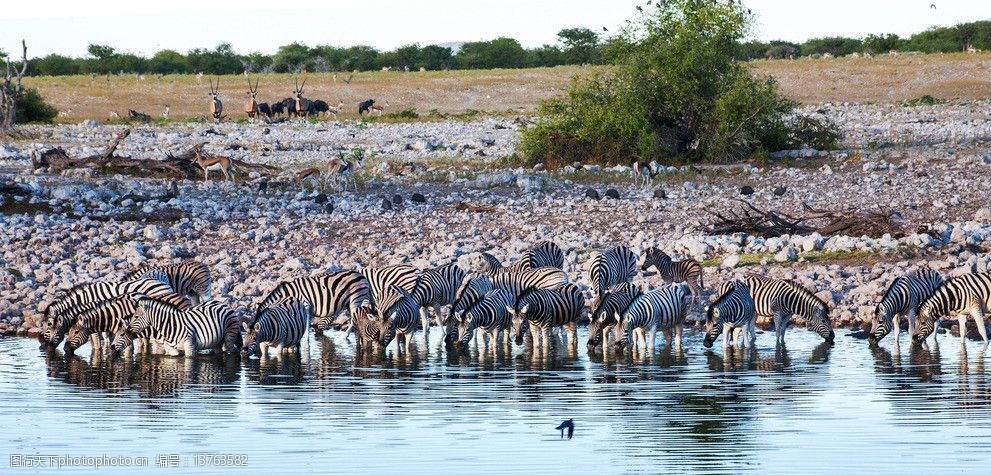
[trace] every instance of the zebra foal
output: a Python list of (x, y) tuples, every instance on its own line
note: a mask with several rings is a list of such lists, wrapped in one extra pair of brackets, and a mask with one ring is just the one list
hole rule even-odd
[(663, 251), (655, 247), (651, 247), (646, 250), (643, 263), (640, 271), (646, 271), (653, 266), (667, 284), (683, 282), (687, 284), (692, 296), (693, 302), (700, 302), (703, 287), (702, 268), (701, 264), (695, 260), (690, 258), (679, 261), (675, 261)]

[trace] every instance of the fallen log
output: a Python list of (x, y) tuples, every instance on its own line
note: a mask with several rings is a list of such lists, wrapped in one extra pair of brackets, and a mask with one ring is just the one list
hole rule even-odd
[(708, 225), (712, 234), (731, 234), (740, 232), (763, 237), (778, 237), (784, 235), (819, 233), (824, 236), (841, 235), (860, 236), (864, 235), (875, 238), (888, 234), (897, 237), (904, 236), (907, 226), (901, 214), (894, 210), (881, 208), (877, 210), (825, 210), (815, 209), (803, 202), (804, 216), (795, 216), (779, 211), (757, 209), (751, 202), (738, 199), (744, 206), (719, 212), (715, 211), (709, 212), (715, 219)]

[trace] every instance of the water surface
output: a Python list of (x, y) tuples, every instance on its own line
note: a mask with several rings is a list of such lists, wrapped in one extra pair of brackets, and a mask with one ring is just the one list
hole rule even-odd
[[(963, 472), (987, 474), (991, 461), (991, 387), (979, 342), (962, 347), (956, 338), (942, 335), (938, 346), (913, 351), (905, 334), (899, 350), (889, 337), (876, 349), (839, 331), (833, 347), (802, 329), (789, 331), (787, 347), (775, 348), (773, 332), (759, 335), (756, 349), (704, 350), (699, 333), (688, 332), (682, 352), (659, 347), (652, 356), (588, 355), (582, 342), (574, 352), (563, 348), (547, 358), (515, 348), (508, 354), (449, 357), (437, 347), (438, 331), (408, 354), (397, 355), (393, 347), (383, 355), (360, 353), (337, 333), (311, 339), (305, 356), (246, 360), (236, 357), (178, 358), (148, 355), (113, 363), (83, 347), (76, 357), (42, 350), (34, 339), (0, 339), (0, 464), (3, 473), (33, 473), (39, 469), (11, 469), (7, 455), (148, 456), (149, 467), (102, 468), (99, 473), (273, 473), (381, 473), (385, 472), (526, 473), (704, 472), (709, 473)], [(221, 469), (195, 466), (195, 454), (247, 454), (247, 466)], [(562, 441), (554, 427), (568, 417), (576, 422), (575, 438)], [(156, 468), (159, 456), (177, 455), (180, 467)]]

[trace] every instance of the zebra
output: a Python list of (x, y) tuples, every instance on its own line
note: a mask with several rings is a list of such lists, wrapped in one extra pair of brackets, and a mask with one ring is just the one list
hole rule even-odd
[(792, 281), (774, 279), (757, 275), (748, 275), (742, 280), (748, 287), (756, 308), (757, 316), (773, 316), (775, 325), (776, 337), (776, 342), (783, 344), (788, 319), (793, 315), (800, 315), (806, 320), (808, 328), (818, 334), (827, 341), (832, 342), (835, 335), (828, 317), (828, 305), (807, 289)]
[(726, 332), (723, 339), (724, 348), (728, 347), (731, 340), (736, 343), (741, 331), (745, 331), (743, 342), (745, 348), (750, 348), (754, 342), (756, 322), (756, 308), (749, 289), (746, 284), (738, 280), (733, 280), (722, 288), (729, 288), (719, 296), (706, 310), (705, 336), (703, 342), (704, 347), (711, 348), (713, 343), (720, 333)]
[(673, 284), (646, 292), (632, 302), (619, 319), (619, 338), (616, 343), (617, 347), (621, 349), (631, 344), (631, 337), (634, 329), (640, 328), (647, 331), (647, 348), (653, 352), (658, 327), (667, 330), (667, 345), (680, 348), (682, 339), (682, 328), (686, 315), (690, 298), (686, 288), (687, 284)]
[(270, 345), (274, 346), (277, 352), (289, 351), (298, 353), (301, 346), (301, 341), (305, 341), (310, 321), (310, 310), (307, 303), (299, 299), (287, 296), (276, 301), (262, 311), (259, 318), (243, 321), (242, 325), (245, 332), (245, 340), (243, 350), (247, 356), (266, 355)]
[[(620, 316), (625, 312), (632, 302), (642, 295), (642, 290), (639, 286), (629, 282), (625, 282), (611, 288), (605, 292), (598, 305), (593, 307), (588, 328), (588, 337), (587, 346), (592, 347), (602, 344), (605, 339), (603, 335), (615, 330)], [(643, 332), (638, 330), (637, 334), (642, 340)]]
[(355, 271), (345, 270), (320, 274), (310, 277), (303, 277), (281, 282), (259, 303), (255, 318), (259, 318), (267, 307), (285, 297), (293, 297), (307, 303), (310, 310), (311, 325), (319, 332), (329, 328), (334, 318), (343, 311), (348, 310), (350, 323), (349, 328), (353, 325), (359, 308), (371, 308), (371, 299), (368, 282), (363, 275)]
[(242, 346), (239, 320), (226, 304), (215, 301), (207, 302), (185, 310), (168, 302), (138, 294), (136, 298), (137, 304), (133, 316), (125, 321), (125, 329), (117, 334), (112, 347), (114, 356), (119, 355), (135, 336), (141, 332), (150, 329), (154, 339), (163, 345), (164, 352), (171, 356), (176, 356), (181, 352), (189, 358), (201, 350), (219, 352), (222, 348), (229, 352), (239, 351)]
[[(458, 340), (461, 351), (466, 351), (471, 340), (477, 331), (487, 334), (490, 347), (495, 352), (498, 339), (498, 333), (503, 332), (507, 338), (513, 321), (506, 310), (512, 303), (512, 296), (506, 290), (496, 289), (488, 292), (479, 300), (472, 305), (459, 319), (458, 332)], [(480, 347), (485, 345), (485, 335), (479, 334)]]
[(432, 308), (435, 319), (442, 332), (446, 332), (446, 326), (441, 312), (442, 307), (452, 305), (455, 300), (455, 295), (460, 286), (465, 281), (466, 273), (456, 264), (450, 264), (436, 268), (424, 271), (419, 277), (415, 287), (410, 293), (419, 306), (421, 325), (425, 333), (426, 338), (430, 325), (430, 314), (427, 308)]
[(124, 280), (133, 280), (141, 278), (150, 278), (158, 280), (171, 286), (175, 293), (189, 297), (194, 305), (207, 301), (212, 299), (212, 281), (209, 267), (202, 263), (190, 260), (171, 265), (149, 266), (143, 266), (127, 274)]
[(503, 273), (492, 277), (492, 288), (508, 291), (513, 297), (514, 308), (523, 294), (531, 289), (553, 289), (568, 283), (568, 277), (561, 269), (553, 267), (542, 267), (534, 269)]
[(105, 333), (113, 336), (120, 330), (124, 328), (124, 320), (132, 315), (136, 306), (136, 301), (128, 295), (118, 297), (97, 303), (78, 314), (76, 322), (70, 329), (66, 336), (64, 349), (67, 354), (72, 353), (92, 338), (92, 345), (94, 350), (99, 350), (100, 335)]
[(406, 290), (398, 285), (392, 284), (379, 307), (378, 313), (379, 329), (379, 341), (383, 348), (387, 347), (393, 339), (397, 339), (397, 346), (400, 350), (407, 349), (412, 342), (410, 336), (416, 329), (422, 304)]
[(551, 241), (541, 241), (523, 253), (520, 259), (512, 265), (508, 267), (503, 267), (502, 263), (496, 258), (487, 252), (482, 253), (482, 257), (483, 261), (481, 265), (480, 271), (492, 276), (503, 273), (509, 272), (509, 273), (545, 267), (554, 267), (559, 269), (563, 269), (564, 259), (564, 254), (560, 247), (555, 243)]
[(43, 342), (56, 346), (61, 343), (70, 327), (74, 324), (79, 313), (103, 301), (125, 295), (138, 293), (158, 298), (167, 299), (175, 305), (189, 308), (189, 302), (174, 293), (169, 285), (153, 279), (138, 279), (124, 282), (102, 281), (76, 285), (67, 292), (65, 296), (47, 307), (44, 312), (45, 316), (44, 330), (41, 338)]
[(544, 347), (548, 346), (551, 329), (555, 327), (567, 326), (570, 335), (569, 342), (573, 345), (576, 340), (576, 326), (585, 308), (585, 302), (581, 290), (575, 285), (568, 282), (552, 289), (540, 288), (532, 288), (520, 297), (513, 306), (506, 305), (506, 309), (512, 319), (512, 332), (517, 345), (523, 345), (525, 334), (530, 331), (531, 326), (536, 328), (531, 332), (535, 348), (539, 344), (538, 336), (542, 335)]
[(655, 247), (651, 247), (646, 250), (643, 263), (640, 271), (646, 271), (653, 266), (667, 284), (686, 282), (691, 293), (693, 302), (700, 302), (703, 287), (702, 266), (696, 260), (689, 258), (679, 261), (673, 261), (671, 257), (663, 251)]
[(589, 279), (591, 283), (592, 300), (591, 307), (596, 308), (607, 290), (618, 284), (630, 282), (636, 275), (637, 255), (625, 245), (620, 245), (611, 248), (602, 253), (597, 253), (592, 256), (588, 267)]
[(894, 327), (896, 341), (900, 336), (900, 317), (905, 315), (908, 321), (910, 335), (914, 333), (915, 325), (915, 319), (919, 306), (934, 293), (943, 281), (942, 276), (936, 271), (929, 269), (920, 269), (916, 273), (896, 278), (888, 287), (881, 300), (875, 308), (872, 318), (872, 330), (868, 338), (871, 343), (876, 343), (885, 337)]
[(452, 304), (450, 314), (447, 321), (446, 335), (444, 340), (446, 345), (450, 347), (457, 341), (458, 333), (452, 326), (463, 318), (465, 312), (474, 305), (493, 289), (493, 285), (492, 278), (486, 274), (480, 273), (474, 273), (467, 275), (455, 293), (455, 298)]
[(968, 314), (973, 317), (978, 330), (985, 344), (988, 345), (988, 336), (984, 317), (986, 310), (991, 303), (991, 272), (966, 274), (948, 279), (941, 284), (930, 297), (925, 300), (921, 305), (916, 316), (915, 331), (912, 336), (914, 345), (921, 345), (934, 332), (936, 323), (943, 317), (948, 315), (957, 314), (961, 344), (965, 343), (966, 335), (966, 323)]
[(367, 280), (371, 298), (371, 306), (373, 310), (378, 309), (380, 302), (387, 307), (395, 302), (383, 301), (389, 298), (396, 299), (400, 297), (394, 293), (390, 293), (390, 286), (395, 285), (409, 292), (413, 291), (416, 286), (420, 276), (420, 272), (417, 268), (407, 265), (394, 265), (381, 267), (367, 267), (358, 272)]

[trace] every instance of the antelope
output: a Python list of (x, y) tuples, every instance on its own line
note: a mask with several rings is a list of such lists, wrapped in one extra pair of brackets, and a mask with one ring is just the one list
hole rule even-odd
[(230, 158), (221, 156), (207, 158), (202, 155), (202, 148), (206, 143), (201, 143), (194, 147), (195, 157), (194, 161), (204, 172), (204, 182), (208, 182), (209, 171), (214, 170), (222, 171), (228, 181), (234, 181), (232, 170), (232, 162)]
[(337, 115), (341, 113), (344, 103), (341, 99), (335, 108), (335, 106), (328, 106), (327, 113), (329, 115), (333, 115), (334, 119), (337, 120)]
[(244, 110), (249, 119), (254, 119), (259, 113), (259, 105), (256, 99), (257, 94), (258, 82), (261, 80), (256, 80), (254, 87), (252, 87), (249, 77), (248, 82), (249, 88), (247, 94), (248, 98), (244, 106)]
[(340, 152), (337, 157), (330, 159), (327, 164), (327, 175), (337, 183), (343, 181), (343, 185), (340, 189), (346, 192), (348, 180), (350, 181), (355, 191), (357, 191), (357, 187), (354, 175), (354, 171), (355, 165), (359, 165), (363, 155), (356, 156), (356, 162), (352, 162), (346, 158), (344, 153)]
[(373, 103), (370, 108), (370, 114), (373, 115), (381, 116), (385, 108), (389, 106), (388, 100), (385, 103), (381, 105)]
[(216, 122), (219, 123), (223, 112), (223, 105), (219, 98), (219, 77), (215, 87), (211, 78), (210, 82), (211, 92), (207, 95), (211, 96), (210, 111)]
[(167, 120), (169, 119), (170, 111), (170, 107), (169, 103), (164, 105), (164, 110), (161, 116), (163, 119)]
[(296, 83), (296, 87), (294, 91), (296, 111), (296, 116), (305, 119), (309, 110), (311, 101), (302, 97), (303, 94), (306, 80), (306, 78), (303, 79), (303, 83), (299, 85), (299, 81), (297, 77)]
[(311, 186), (311, 188), (318, 188), (322, 193), (323, 189), (323, 181), (321, 178), (321, 171), (317, 168), (311, 168), (302, 169), (297, 175), (297, 180), (300, 181), (301, 190), (303, 190), (305, 186), (308, 182)]

